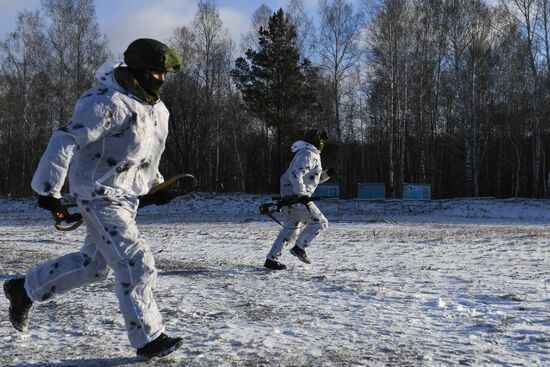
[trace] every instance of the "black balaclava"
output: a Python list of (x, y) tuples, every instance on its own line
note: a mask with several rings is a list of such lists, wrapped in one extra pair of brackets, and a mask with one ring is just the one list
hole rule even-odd
[(142, 88), (150, 95), (158, 99), (160, 97), (160, 93), (161, 89), (164, 84), (164, 81), (156, 78), (152, 75), (150, 70), (146, 69), (140, 69), (128, 68), (137, 81)]
[(178, 52), (159, 41), (152, 39), (142, 38), (132, 42), (124, 53), (124, 60), (129, 70), (147, 94), (158, 99), (160, 95), (160, 91), (165, 81), (157, 79), (152, 76), (151, 71), (156, 71), (165, 73), (170, 72), (177, 72), (181, 67), (183, 62), (182, 58)]
[(302, 140), (311, 144), (315, 146), (318, 150), (322, 150), (324, 146), (324, 142), (323, 144), (321, 140), (323, 140), (325, 143), (328, 139), (328, 135), (326, 131), (320, 131), (316, 129), (312, 129), (308, 131), (307, 131)]

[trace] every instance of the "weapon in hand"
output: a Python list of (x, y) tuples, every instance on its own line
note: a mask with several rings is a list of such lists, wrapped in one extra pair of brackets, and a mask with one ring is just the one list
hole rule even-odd
[[(81, 213), (76, 213), (70, 214), (68, 210), (71, 207), (76, 207), (76, 204), (67, 204), (65, 205), (61, 205), (60, 209), (56, 211), (51, 212), (55, 221), (55, 228), (60, 231), (71, 231), (79, 227), (83, 223), (83, 219)], [(68, 227), (62, 227), (62, 222), (69, 224), (74, 223)]]
[[(62, 204), (62, 199), (53, 197), (54, 196), (38, 195), (38, 206), (51, 212), (55, 221), (55, 228), (61, 231), (69, 231), (74, 229), (78, 227), (82, 222), (82, 216), (77, 213), (73, 214), (69, 213), (68, 209), (77, 205), (73, 203), (68, 203)], [(61, 224), (62, 220), (68, 223), (75, 223), (71, 226), (67, 227), (62, 227)]]
[(289, 207), (295, 204), (303, 204), (307, 206), (308, 203), (314, 201), (320, 200), (323, 198), (319, 196), (310, 197), (304, 196), (286, 196), (281, 198), (276, 196), (271, 203), (264, 203), (260, 205), (260, 213), (267, 216), (274, 221), (280, 225), (283, 226), (283, 225), (274, 215), (275, 212), (280, 212), (284, 206)]
[[(82, 215), (79, 213), (69, 213), (68, 209), (77, 206), (76, 204), (64, 204), (57, 210), (52, 212), (55, 222), (55, 228), (60, 231), (71, 231), (79, 227), (83, 222)], [(159, 191), (168, 189), (171, 186), (179, 182), (183, 188), (184, 192), (176, 196), (181, 196), (197, 188), (197, 179), (192, 175), (187, 173), (183, 173), (171, 177), (165, 181), (152, 187), (146, 195), (153, 195), (158, 193)], [(62, 222), (69, 224), (74, 223), (67, 227), (61, 226)]]

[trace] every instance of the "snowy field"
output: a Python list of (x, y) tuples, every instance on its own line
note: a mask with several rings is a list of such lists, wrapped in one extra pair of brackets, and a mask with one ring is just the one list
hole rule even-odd
[[(287, 253), (283, 259), (290, 269), (278, 272), (263, 270), (263, 260), (280, 227), (257, 213), (257, 206), (268, 196), (199, 194), (182, 197), (167, 206), (144, 208), (139, 215), (140, 229), (154, 251), (159, 272), (155, 294), (169, 334), (185, 338), (184, 348), (165, 358), (147, 364), (134, 358), (135, 351), (129, 346), (113, 290), (113, 279), (75, 291), (32, 308), (29, 332), (17, 333), (7, 319), (8, 301), (0, 296), (0, 366), (425, 366), (550, 366), (550, 202), (539, 200), (462, 199), (426, 202), (386, 202), (332, 201), (318, 203), (330, 222), (329, 228), (307, 251), (314, 264), (305, 265)], [(37, 263), (80, 248), (84, 229), (68, 233), (54, 231), (49, 213), (35, 208), (34, 201), (0, 199), (0, 283)]]

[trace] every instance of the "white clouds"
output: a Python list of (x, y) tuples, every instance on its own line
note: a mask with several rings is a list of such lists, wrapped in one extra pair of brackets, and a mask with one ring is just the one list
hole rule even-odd
[(224, 7), (219, 9), (219, 14), (225, 28), (227, 28), (231, 37), (237, 46), (240, 42), (241, 36), (250, 30), (251, 26), (250, 16), (226, 7)]
[[(164, 42), (171, 38), (175, 29), (181, 26), (189, 26), (197, 10), (197, 0), (158, 0), (154, 1), (142, 0), (119, 0), (115, 2), (111, 0), (95, 0), (94, 4), (96, 8), (97, 19), (102, 33), (106, 35), (109, 40), (109, 47), (115, 57), (120, 57), (130, 42), (140, 37), (154, 38)], [(237, 6), (226, 5), (219, 7), (219, 13), (224, 27), (228, 29), (230, 35), (237, 46), (240, 42), (241, 35), (249, 31), (251, 26), (250, 15), (247, 11), (253, 12), (258, 6), (245, 10), (237, 10)], [(24, 10), (36, 10), (40, 8), (40, 0), (0, 0), (0, 38), (15, 29), (16, 18), (18, 13)], [(277, 0), (284, 7), (289, 0)]]
[[(153, 2), (141, 1), (123, 1), (129, 3), (121, 9), (119, 1), (117, 9), (113, 8), (112, 13), (108, 10), (114, 6), (107, 1), (97, 0), (98, 21), (102, 31), (110, 40), (109, 46), (115, 56), (120, 56), (130, 42), (135, 39), (144, 37), (157, 39), (164, 42), (172, 37), (174, 30), (178, 27), (190, 25), (197, 11), (196, 1), (192, 0), (178, 1), (166, 0)], [(219, 13), (224, 27), (228, 29), (230, 37), (238, 44), (242, 34), (248, 31), (250, 27), (250, 21), (249, 16), (230, 7), (219, 7)]]
[(98, 8), (98, 21), (104, 34), (106, 34), (110, 41), (110, 48), (115, 56), (120, 56), (130, 42), (138, 38), (153, 38), (165, 42), (172, 37), (174, 30), (178, 27), (188, 24), (193, 17), (196, 10), (196, 4), (192, 1), (161, 1), (150, 4), (137, 2), (130, 6), (125, 7), (125, 10), (109, 16), (101, 16), (104, 10)]

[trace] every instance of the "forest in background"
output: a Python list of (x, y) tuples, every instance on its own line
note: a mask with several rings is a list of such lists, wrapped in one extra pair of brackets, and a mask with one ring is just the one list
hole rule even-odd
[[(236, 43), (223, 25), (215, 0), (200, 0), (193, 21), (175, 29), (172, 38), (162, 41), (181, 51), (185, 62), (182, 72), (169, 76), (161, 96), (171, 113), (170, 133), (160, 169), (165, 177), (186, 171), (196, 175), (207, 191), (222, 190), (252, 193), (277, 193), (280, 174), (291, 160), (290, 144), (309, 128), (327, 129), (330, 139), (323, 153), (323, 167), (335, 167), (343, 198), (356, 196), (358, 182), (384, 182), (388, 197), (401, 197), (404, 183), (431, 183), (433, 198), (490, 196), (548, 198), (550, 189), (550, 0), (405, 0), (363, 1), (358, 8), (343, 0), (319, 0), (316, 17), (305, 12), (302, 0), (290, 0), (286, 9), (273, 9), (261, 4), (253, 15), (251, 30)], [(40, 9), (19, 13), (15, 30), (0, 42), (0, 196), (32, 196), (30, 181), (52, 131), (69, 121), (76, 99), (94, 83), (94, 71), (109, 57), (108, 38), (98, 27), (93, 0), (42, 0)]]

